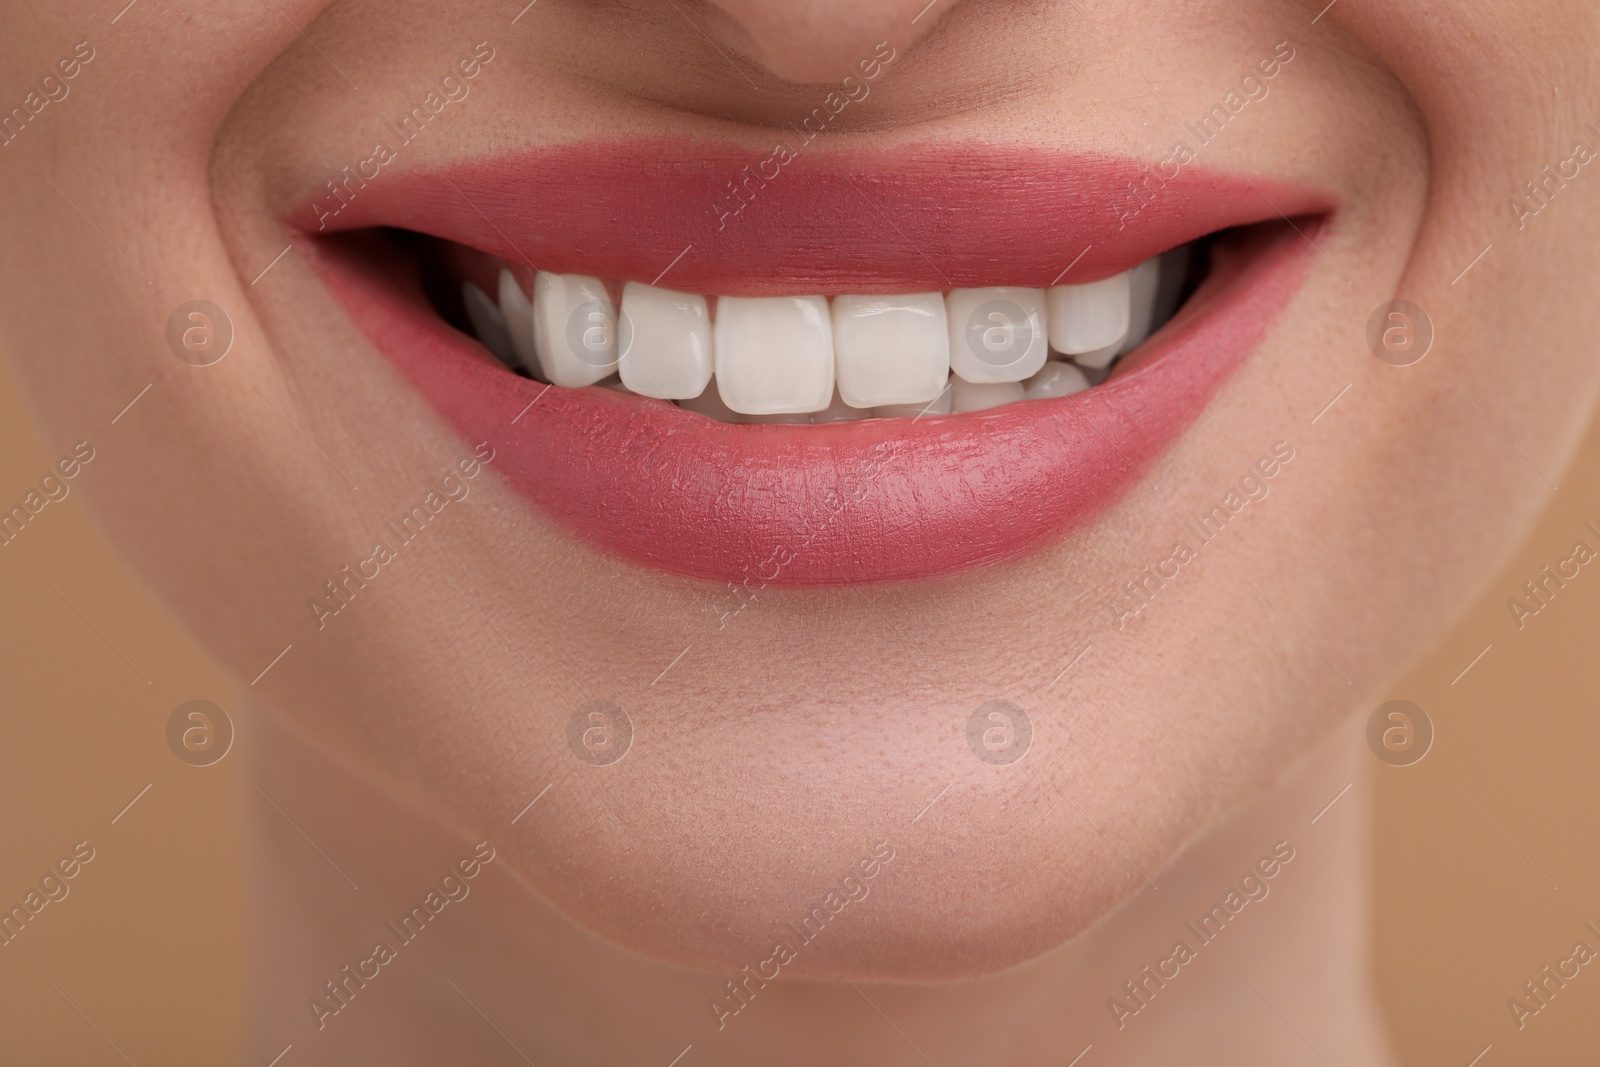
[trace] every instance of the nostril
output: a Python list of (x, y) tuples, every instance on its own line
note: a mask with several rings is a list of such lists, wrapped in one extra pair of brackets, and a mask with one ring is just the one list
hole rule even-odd
[(882, 44), (900, 52), (935, 25), (959, 0), (827, 0), (776, 2), (772, 0), (703, 0), (691, 6), (679, 0), (666, 0), (688, 16), (717, 43), (741, 53), (777, 77), (791, 82), (818, 83), (833, 81), (854, 72), (863, 59), (870, 58)]

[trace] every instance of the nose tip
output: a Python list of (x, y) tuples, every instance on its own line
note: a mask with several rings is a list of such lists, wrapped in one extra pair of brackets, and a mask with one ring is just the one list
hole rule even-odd
[(855, 71), (862, 61), (873, 58), (876, 47), (887, 41), (898, 53), (932, 28), (958, 0), (827, 0), (710, 0), (727, 19), (722, 29), (725, 41), (783, 79), (807, 84), (833, 81)]

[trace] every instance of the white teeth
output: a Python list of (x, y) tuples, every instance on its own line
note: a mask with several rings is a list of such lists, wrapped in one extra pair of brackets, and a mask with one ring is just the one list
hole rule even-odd
[(510, 270), (502, 269), (498, 281), (499, 304), (504, 316), (518, 363), (541, 381), (549, 381), (542, 374), (535, 350), (532, 305)]
[(1130, 302), (1130, 323), (1128, 333), (1116, 350), (1119, 355), (1134, 348), (1150, 335), (1155, 319), (1156, 303), (1161, 273), (1160, 257), (1152, 257), (1129, 270)]
[(534, 289), (534, 335), (539, 364), (547, 381), (559, 386), (572, 388), (595, 384), (617, 370), (616, 315), (611, 298), (600, 280), (588, 276), (555, 274), (541, 271), (536, 277)]
[(1090, 384), (1082, 370), (1071, 364), (1055, 360), (1047, 362), (1043, 368), (1025, 383), (1025, 399), (1037, 399), (1070, 395), (1090, 388)]
[(950, 366), (955, 374), (970, 383), (1022, 381), (1039, 370), (1047, 358), (1045, 290), (1010, 287), (954, 289), (946, 297), (949, 332)]
[(1049, 345), (1056, 351), (1071, 355), (1094, 352), (1120, 342), (1127, 333), (1130, 325), (1130, 294), (1129, 271), (1088, 284), (1052, 286), (1047, 292)]
[(719, 421), (730, 423), (742, 423), (747, 421), (746, 417), (732, 410), (723, 402), (719, 391), (713, 382), (698, 396), (678, 401), (680, 407)]
[(877, 417), (905, 417), (914, 419), (938, 415), (947, 415), (953, 413), (953, 393), (952, 384), (948, 384), (935, 400), (927, 404), (897, 405), (882, 406), (873, 409), (873, 415)]
[(845, 403), (837, 389), (828, 407), (809, 416), (809, 422), (816, 424), (857, 420), (871, 417), (874, 412), (853, 407)]
[(1117, 357), (1141, 344), (1181, 303), (1190, 249), (1185, 245), (1100, 282), (1036, 289), (1002, 286), (905, 295), (844, 295), (827, 297), (705, 297), (628, 281), (623, 287), (620, 316), (604, 283), (590, 276), (536, 273), (531, 301), (509, 269), (499, 271), (498, 302), (472, 282), (462, 282), (463, 305), (479, 340), (502, 361), (522, 367), (539, 380), (570, 388), (595, 385), (662, 399), (723, 422), (817, 424), (876, 418), (913, 418), (980, 411), (1017, 401), (1071, 395), (1103, 382)]
[(712, 336), (706, 300), (702, 296), (679, 293), (638, 282), (628, 282), (623, 289), (619, 327), (619, 365), (622, 381), (631, 391), (660, 399), (676, 400), (699, 396), (705, 390), (713, 371)]
[(509, 365), (516, 365), (517, 358), (505, 318), (498, 304), (473, 282), (463, 282), (462, 294), (466, 312), (478, 339), (501, 361)]
[(748, 416), (823, 411), (833, 396), (835, 361), (830, 316), (826, 298), (818, 296), (766, 298), (720, 297), (714, 330), (715, 379), (724, 404)]
[(1075, 354), (1070, 357), (1073, 363), (1081, 367), (1091, 369), (1102, 369), (1107, 367), (1123, 348), (1125, 342), (1120, 341), (1089, 351)]
[(942, 390), (949, 375), (949, 341), (944, 296), (939, 292), (891, 296), (838, 296), (832, 303), (832, 324), (838, 391), (846, 404), (856, 408), (931, 402)]
[(955, 377), (952, 381), (952, 405), (954, 413), (976, 412), (1025, 399), (1024, 386), (1015, 382), (993, 383), (973, 383)]

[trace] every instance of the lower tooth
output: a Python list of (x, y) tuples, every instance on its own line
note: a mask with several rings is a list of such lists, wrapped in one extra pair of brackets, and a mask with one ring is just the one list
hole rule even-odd
[(1112, 367), (1108, 365), (1107, 367), (1096, 368), (1088, 367), (1079, 368), (1091, 387), (1102, 384), (1110, 375)]
[(518, 363), (505, 317), (498, 304), (473, 282), (463, 282), (462, 294), (466, 312), (477, 337), (501, 362), (514, 367)]
[(1122, 340), (1103, 347), (1071, 355), (1072, 362), (1083, 368), (1092, 368), (1099, 369), (1108, 367), (1116, 356), (1124, 349), (1125, 344)]
[(1045, 367), (1025, 383), (1025, 397), (1029, 400), (1070, 395), (1090, 388), (1090, 384), (1081, 369), (1068, 363), (1053, 360), (1046, 363)]
[(954, 413), (965, 413), (985, 410), (1025, 399), (1024, 386), (1019, 382), (977, 383), (968, 382), (960, 378), (954, 378), (952, 382), (952, 405)]

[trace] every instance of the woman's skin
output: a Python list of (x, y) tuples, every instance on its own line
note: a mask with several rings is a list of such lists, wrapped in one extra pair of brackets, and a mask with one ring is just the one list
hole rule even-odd
[[(383, 923), (399, 921), (470, 847), (426, 818), (400, 808), (266, 723), (254, 785), (273, 797), (361, 889), (353, 890), (282, 816), (253, 794), (264, 953), (252, 1054), (265, 1063), (289, 1044), (310, 1062), (523, 1063), (506, 1039), (536, 1064), (666, 1064), (687, 1046), (686, 1064), (1064, 1064), (1092, 1045), (1080, 1063), (1320, 1064), (1391, 1064), (1369, 974), (1365, 770), (1372, 760), (1355, 730), (1331, 737), (1281, 786), (1262, 794), (1221, 828), (1147, 883), (1103, 838), (1100, 847), (1124, 872), (1134, 897), (1089, 932), (1031, 962), (984, 979), (949, 983), (885, 984), (781, 978), (761, 988), (719, 1029), (709, 1001), (730, 1002), (724, 984), (765, 950), (718, 972), (694, 971), (628, 953), (577, 927), (513, 882), (498, 855), (424, 933), (317, 1030), (305, 1002), (368, 954), (378, 937), (400, 944)], [(951, 790), (914, 826), (896, 832), (897, 853), (861, 904), (851, 903), (795, 961), (834, 938), (855, 939), (875, 902), (898, 891), (896, 863), (936, 864), (941, 843), (970, 824), (973, 802)], [(1281, 841), (1294, 855), (1209, 945), (1189, 931)], [(753, 889), (773, 882), (704, 849), (697, 854), (710, 878)], [(605, 839), (636, 846), (648, 832), (644, 819), (613, 802)], [(1146, 978), (1182, 939), (1196, 955), (1164, 986)], [(963, 900), (975, 920), (1008, 909), (1004, 888)], [(1123, 988), (1127, 981), (1148, 981), (1149, 1001), (1142, 1008)], [(1112, 997), (1139, 1012), (1118, 1017), (1107, 1006)], [(554, 787), (518, 825), (557, 795)], [(1317, 816), (1352, 781), (1359, 784)]]
[[(1519, 219), (1509, 203), (1582, 142), (1600, 147), (1597, 16), (1570, 0), (1316, 3), (813, 3), (541, 0), (521, 3), (24, 4), (6, 1), (0, 61), (7, 110), (86, 39), (94, 56), (0, 153), (0, 200), (11, 207), (0, 255), (0, 340), (54, 445), (97, 447), (85, 491), (113, 541), (244, 686), (262, 714), (248, 751), (254, 781), (304, 833), (263, 802), (258, 813), (263, 946), (249, 1062), (427, 1062), (646, 1063), (760, 1063), (983, 1064), (1094, 1063), (1385, 1062), (1365, 965), (1362, 787), (1310, 822), (1370, 758), (1355, 729), (1400, 669), (1459, 612), (1530, 523), (1573, 451), (1599, 388), (1596, 178), (1584, 167), (1536, 214)], [(1202, 154), (1205, 168), (1324, 190), (1336, 204), (1302, 290), (1200, 418), (1120, 502), (1028, 558), (947, 579), (833, 590), (771, 590), (720, 628), (723, 587), (643, 570), (578, 541), (486, 473), (401, 560), (318, 631), (306, 601), (478, 442), (459, 438), (371, 346), (292, 242), (284, 217), (481, 41), (496, 51), (468, 98), (406, 150), (405, 167), (624, 135), (718, 140), (766, 153), (771, 132), (886, 39), (898, 58), (820, 152), (980, 140), (1162, 159), (1183, 121), (1207, 111), (1282, 40), (1296, 57)], [(467, 898), (320, 1029), (308, 1002), (477, 841), (495, 850)], [(1295, 851), (1260, 900), (1121, 1029), (1107, 1002), (1280, 841)], [(1280, 441), (1294, 451), (1269, 492), (1124, 626), (1107, 604)], [(819, 938), (720, 1030), (708, 1002), (741, 967), (769, 957), (773, 938), (884, 842), (894, 854)], [(224, 361), (201, 369), (175, 360), (165, 336), (174, 307), (199, 298), (224, 308), (236, 335)], [(1425, 360), (1402, 369), (1373, 358), (1368, 317), (1396, 296), (1426, 308), (1436, 338)], [(995, 699), (1025, 707), (1035, 731), (1027, 757), (1002, 768), (975, 759), (965, 739), (972, 710)], [(572, 711), (597, 698), (628, 711), (633, 748), (609, 767), (580, 763), (565, 742)]]

